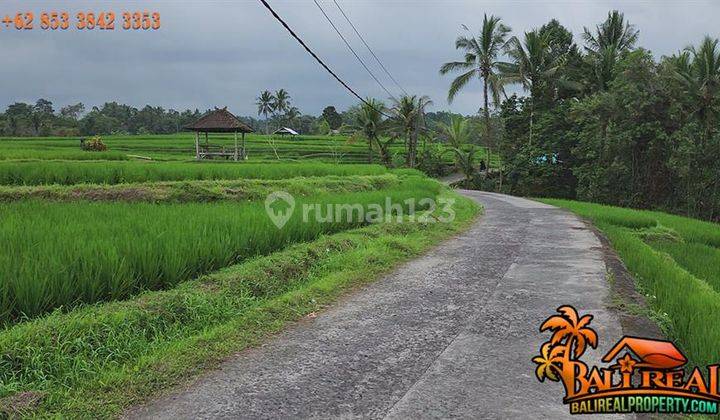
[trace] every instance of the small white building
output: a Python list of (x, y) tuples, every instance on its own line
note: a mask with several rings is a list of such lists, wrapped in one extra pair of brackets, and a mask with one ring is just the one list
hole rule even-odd
[(292, 129), (287, 127), (283, 127), (273, 132), (273, 134), (280, 135), (289, 135), (294, 136), (299, 135), (299, 133)]

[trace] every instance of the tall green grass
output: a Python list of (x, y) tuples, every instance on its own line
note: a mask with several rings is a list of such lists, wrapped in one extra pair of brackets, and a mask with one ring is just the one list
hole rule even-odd
[(291, 164), (287, 163), (270, 164), (250, 163), (213, 163), (149, 162), (79, 162), (45, 161), (16, 162), (11, 161), (0, 161), (0, 185), (28, 185), (59, 184), (66, 185), (82, 183), (116, 184), (123, 183), (155, 181), (241, 179), (278, 179), (303, 176), (352, 175), (375, 175), (387, 173), (387, 169), (379, 165), (336, 165), (320, 163)]
[(169, 288), (182, 281), (259, 254), (266, 254), (292, 243), (311, 240), (321, 234), (356, 227), (365, 223), (359, 220), (336, 220), (331, 223), (321, 223), (312, 217), (306, 222), (302, 220), (302, 204), (307, 203), (331, 204), (346, 203), (361, 204), (365, 209), (371, 204), (384, 204), (387, 198), (408, 208), (404, 201), (411, 198), (435, 197), (440, 188), (438, 183), (426, 179), (410, 178), (400, 185), (386, 190), (357, 193), (299, 197), (293, 216), (281, 230), (273, 225), (262, 202), (238, 203), (226, 202), (216, 203), (166, 204), (99, 202), (50, 203), (36, 200), (0, 204), (0, 248), (4, 250), (0, 255), (0, 321), (36, 316), (55, 308), (73, 306), (79, 303), (118, 299), (131, 295), (140, 290)]
[(99, 152), (76, 150), (66, 150), (53, 148), (51, 149), (28, 149), (6, 148), (0, 148), (0, 160), (68, 160), (72, 161), (79, 160), (129, 160), (129, 158), (125, 153), (113, 151)]
[(696, 277), (708, 283), (715, 291), (720, 292), (720, 249), (703, 244), (695, 243), (660, 241), (654, 241), (649, 244), (654, 248), (668, 254), (682, 267)]
[(398, 185), (405, 176), (394, 172), (381, 175), (365, 175), (287, 178), (275, 180), (249, 179), (200, 181), (194, 180), (120, 184), (109, 185), (103, 184), (49, 185), (25, 186), (0, 186), (0, 202), (18, 201), (32, 198), (55, 201), (85, 201), (176, 202), (247, 201), (262, 200), (273, 191), (282, 190), (295, 195), (303, 196), (330, 193), (345, 193), (378, 190)]
[[(568, 209), (592, 221), (608, 238), (627, 267), (633, 274), (648, 297), (650, 306), (660, 313), (667, 314), (671, 324), (670, 333), (694, 363), (701, 366), (720, 362), (720, 293), (714, 287), (718, 287), (718, 252), (715, 247), (720, 246), (720, 225), (659, 212), (635, 210), (573, 201), (548, 199), (543, 201)], [(680, 241), (657, 242), (655, 232), (661, 232), (660, 237), (677, 237)]]
[(0, 332), (0, 415), (8, 412), (16, 414), (23, 408), (8, 404), (3, 407), (3, 397), (20, 392), (36, 393), (43, 397), (39, 407), (24, 407), (27, 411), (19, 414), (41, 418), (66, 418), (113, 417), (125, 406), (141, 402), (162, 387), (168, 387), (187, 378), (213, 362), (256, 343), (258, 339), (280, 329), (284, 324), (324, 307), (345, 290), (367, 283), (399, 262), (417, 255), (432, 245), (467, 226), (478, 212), (478, 206), (468, 199), (450, 194), (457, 200), (455, 207), (457, 217), (453, 223), (384, 223), (324, 236), (312, 242), (293, 245), (281, 251), (257, 258), (182, 284), (168, 291), (146, 292), (130, 300), (94, 305), (18, 324)]

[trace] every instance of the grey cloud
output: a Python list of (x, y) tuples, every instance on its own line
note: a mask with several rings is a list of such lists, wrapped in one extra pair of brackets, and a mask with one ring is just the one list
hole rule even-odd
[[(236, 114), (255, 115), (254, 99), (261, 90), (284, 88), (290, 91), (296, 105), (304, 112), (317, 114), (329, 103), (342, 109), (357, 102), (314, 62), (257, 1), (163, 1), (159, 2), (111, 1), (12, 1), (3, 1), (1, 14), (30, 10), (38, 13), (44, 10), (101, 10), (154, 9), (162, 13), (163, 25), (159, 32), (127, 31), (117, 29), (113, 32), (67, 30), (62, 32), (0, 30), (2, 93), (0, 105), (46, 97), (60, 105), (79, 100), (91, 106), (114, 100), (139, 106), (150, 104), (179, 109), (228, 105)], [(711, 1), (680, 2), (664, 1), (430, 1), (338, 0), (379, 56), (409, 92), (431, 95), (436, 108), (466, 113), (476, 112), (481, 102), (481, 83), (475, 83), (449, 106), (445, 98), (451, 77), (437, 74), (442, 63), (459, 57), (452, 45), (463, 23), (476, 32), (485, 13), (500, 15), (516, 35), (539, 26), (554, 17), (578, 35), (584, 26), (593, 28), (613, 7), (621, 10), (641, 31), (640, 45), (659, 55), (671, 54), (706, 35), (719, 36), (715, 20), (720, 14), (720, 3)], [(326, 62), (362, 95), (385, 98), (386, 94), (371, 79), (337, 37), (311, 0), (270, 0), (271, 4)], [(320, 2), (387, 88), (399, 92), (371, 58), (330, 0)]]

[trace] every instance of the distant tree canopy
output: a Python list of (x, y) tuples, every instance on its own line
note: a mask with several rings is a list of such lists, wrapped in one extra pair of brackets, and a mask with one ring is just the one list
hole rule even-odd
[[(656, 60), (650, 52), (636, 46), (639, 32), (619, 11), (610, 11), (604, 21), (591, 29), (584, 28), (579, 48), (572, 34), (555, 19), (537, 29), (509, 38), (500, 51), (481, 38), (458, 37), (458, 49), (470, 52), (465, 61), (446, 63), (440, 72), (462, 69), (482, 74), (484, 62), (475, 59), (484, 53), (492, 67), (485, 81), (491, 92), (504, 90), (511, 85), (520, 86), (527, 96), (509, 95), (495, 108), (492, 119), (499, 123), (498, 150), (502, 159), (502, 168), (488, 174), (494, 189), (518, 195), (563, 197), (632, 207), (661, 209), (716, 221), (720, 220), (720, 81), (720, 49), (718, 40), (708, 37), (676, 54)], [(494, 30), (499, 40), (510, 31), (492, 16), (483, 23), (488, 27), (478, 32), (488, 34)], [(460, 75), (450, 86), (450, 96), (457, 95), (467, 81)]]
[(334, 106), (327, 106), (322, 112), (322, 117), (329, 125), (330, 129), (335, 130), (339, 129), (343, 122), (342, 117), (336, 110)]
[[(100, 106), (92, 107), (87, 113), (84, 104), (80, 103), (63, 106), (56, 112), (51, 101), (40, 98), (34, 105), (23, 103), (15, 103), (8, 106), (4, 113), (0, 113), (0, 136), (80, 136), (122, 134), (168, 134), (182, 131), (184, 127), (201, 117), (204, 113), (197, 109), (181, 111), (148, 105), (140, 109), (115, 102), (108, 102)], [(301, 133), (318, 133), (320, 118), (301, 114), (297, 107), (290, 106), (287, 98), (286, 112), (267, 115), (267, 123), (273, 126), (289, 125)], [(264, 124), (254, 117), (238, 116), (243, 122), (260, 131)]]

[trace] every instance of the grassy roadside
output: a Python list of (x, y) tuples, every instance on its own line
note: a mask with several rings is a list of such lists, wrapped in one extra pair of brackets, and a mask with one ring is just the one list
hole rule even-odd
[(478, 213), (478, 206), (469, 200), (445, 191), (456, 199), (455, 206), (456, 217), (453, 223), (395, 223), (374, 225), (323, 237), (312, 242), (292, 246), (282, 251), (246, 262), (180, 285), (172, 290), (145, 293), (132, 300), (84, 307), (64, 314), (58, 312), (37, 320), (23, 323), (0, 333), (0, 412), (47, 417), (61, 414), (67, 417), (108, 417), (118, 414), (124, 407), (142, 402), (158, 391), (185, 381), (188, 377), (212, 366), (228, 355), (253, 345), (290, 322), (327, 305), (344, 292), (376, 278), (401, 262), (419, 254), (469, 225)]
[(693, 364), (700, 366), (716, 363), (720, 360), (720, 349), (717, 345), (720, 340), (720, 297), (717, 265), (720, 243), (720, 226), (716, 224), (659, 212), (635, 210), (566, 200), (545, 199), (541, 201), (568, 209), (590, 221), (605, 234), (628, 269), (632, 273), (651, 308), (665, 319), (666, 334), (681, 347)]

